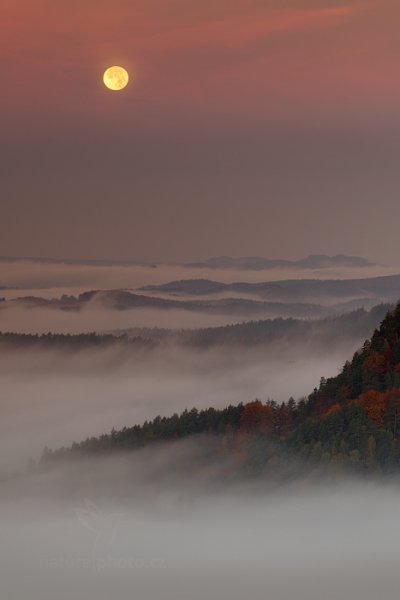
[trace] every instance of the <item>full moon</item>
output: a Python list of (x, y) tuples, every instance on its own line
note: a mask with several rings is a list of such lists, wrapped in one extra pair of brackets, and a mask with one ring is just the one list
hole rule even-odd
[(103, 76), (103, 81), (106, 87), (111, 90), (115, 91), (119, 91), (123, 89), (128, 85), (129, 79), (129, 75), (127, 71), (123, 67), (119, 66), (110, 66), (105, 72)]

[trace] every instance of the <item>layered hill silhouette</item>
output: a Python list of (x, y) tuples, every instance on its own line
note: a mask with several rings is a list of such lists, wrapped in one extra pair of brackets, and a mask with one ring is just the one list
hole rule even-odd
[(59, 297), (51, 298), (29, 295), (10, 298), (0, 298), (0, 310), (10, 309), (48, 309), (69, 312), (79, 312), (83, 310), (102, 309), (117, 311), (131, 311), (147, 309), (166, 312), (174, 310), (213, 315), (221, 315), (247, 319), (254, 318), (263, 319), (276, 317), (309, 318), (321, 318), (326, 316), (339, 314), (360, 308), (371, 308), (380, 303), (395, 303), (400, 296), (400, 275), (391, 275), (358, 279), (296, 279), (255, 283), (247, 282), (224, 283), (207, 279), (193, 279), (174, 281), (159, 285), (149, 285), (138, 290), (126, 289), (96, 289), (86, 291), (76, 296), (65, 294)]
[(389, 312), (373, 335), (343, 368), (338, 376), (322, 380), (319, 387), (307, 397), (297, 402), (291, 399), (279, 405), (272, 401), (264, 403), (258, 400), (219, 410), (212, 408), (200, 411), (193, 409), (171, 417), (156, 417), (153, 421), (130, 427), (75, 444), (70, 448), (53, 451), (46, 449), (43, 456), (43, 465), (65, 458), (95, 456), (123, 451), (129, 451), (149, 445), (161, 444), (202, 434), (201, 443), (206, 444), (207, 436), (220, 437), (219, 453), (233, 457), (238, 468), (258, 472), (278, 469), (295, 457), (304, 459), (304, 464), (321, 467), (352, 469), (364, 472), (377, 470), (390, 471), (398, 469), (400, 460), (400, 304), (393, 311)]
[(375, 304), (379, 302), (396, 302), (400, 295), (400, 275), (383, 276), (353, 279), (298, 279), (275, 281), (269, 281), (257, 283), (243, 282), (226, 283), (205, 279), (189, 279), (169, 282), (161, 285), (150, 285), (143, 287), (141, 291), (163, 294), (170, 294), (178, 296), (192, 296), (197, 297), (231, 293), (239, 294), (243, 296), (249, 295), (273, 302), (292, 302), (325, 303), (328, 299), (330, 304), (342, 307), (363, 303), (366, 307), (372, 300)]
[(207, 300), (203, 299), (187, 300), (156, 297), (137, 293), (127, 290), (92, 290), (79, 294), (78, 296), (68, 295), (50, 299), (36, 296), (24, 296), (0, 302), (0, 309), (14, 308), (27, 309), (50, 309), (71, 312), (78, 312), (85, 309), (98, 308), (120, 311), (147, 309), (167, 311), (176, 310), (221, 315), (237, 316), (245, 318), (254, 316), (259, 318), (275, 316), (298, 317), (319, 317), (334, 313), (334, 309), (317, 304), (302, 302), (280, 302), (261, 300), (255, 300), (248, 298), (227, 298)]

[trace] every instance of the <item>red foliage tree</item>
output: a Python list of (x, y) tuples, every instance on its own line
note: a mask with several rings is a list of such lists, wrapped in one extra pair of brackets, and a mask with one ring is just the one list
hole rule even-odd
[(358, 397), (357, 404), (363, 407), (367, 414), (368, 418), (380, 427), (384, 426), (388, 405), (388, 395), (382, 392), (379, 392), (375, 390), (369, 390)]
[(274, 411), (273, 407), (263, 404), (260, 400), (256, 400), (247, 404), (246, 404), (240, 418), (240, 429), (245, 432), (249, 432), (266, 433), (272, 431), (274, 423)]
[(387, 359), (384, 353), (372, 352), (366, 359), (363, 364), (363, 368), (367, 373), (372, 375), (375, 374), (382, 376), (386, 373), (387, 367)]

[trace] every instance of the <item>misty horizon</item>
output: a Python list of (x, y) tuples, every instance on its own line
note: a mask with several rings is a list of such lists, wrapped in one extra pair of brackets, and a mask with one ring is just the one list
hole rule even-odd
[(301, 262), (305, 259), (318, 258), (325, 259), (354, 258), (360, 261), (365, 261), (365, 266), (376, 264), (368, 258), (357, 256), (348, 256), (340, 252), (330, 255), (322, 253), (314, 252), (304, 256), (283, 256), (280, 254), (276, 256), (261, 256), (257, 255), (235, 256), (230, 256), (223, 254), (216, 256), (191, 256), (172, 262), (165, 263), (160, 257), (156, 260), (146, 260), (142, 262), (138, 259), (132, 259), (121, 260), (110, 258), (106, 258), (103, 256), (91, 259), (83, 257), (76, 258), (41, 256), (10, 256), (4, 255), (0, 256), (0, 260), (5, 262), (10, 261), (14, 262), (25, 261), (35, 261), (69, 263), (73, 264), (79, 262), (87, 264), (108, 264), (117, 266), (122, 265), (133, 265), (142, 264), (147, 266), (152, 264), (181, 265), (187, 262), (203, 264), (215, 260), (227, 258), (231, 258), (235, 260), (256, 258), (271, 261)]

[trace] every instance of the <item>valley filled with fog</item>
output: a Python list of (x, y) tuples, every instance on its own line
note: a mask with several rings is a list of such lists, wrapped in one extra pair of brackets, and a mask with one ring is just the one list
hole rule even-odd
[[(0, 304), (0, 331), (26, 334), (107, 332), (150, 340), (150, 347), (126, 347), (117, 342), (108, 347), (48, 348), (45, 343), (34, 349), (22, 338), (16, 346), (0, 344), (1, 411), (0, 466), (20, 466), (30, 459), (36, 460), (45, 446), (55, 447), (125, 426), (192, 408), (220, 407), (260, 399), (281, 402), (307, 395), (319, 382), (321, 377), (333, 376), (371, 334), (388, 309), (388, 305), (378, 306), (370, 312), (352, 313), (341, 309), (311, 320), (279, 320), (279, 306), (271, 319), (258, 322), (252, 314), (231, 315), (224, 313), (160, 307), (147, 308), (106, 303), (92, 297), (81, 306), (53, 305), (51, 299), (78, 294), (90, 294), (91, 286), (102, 290), (119, 285), (121, 290), (133, 289), (138, 293), (143, 286), (168, 284), (170, 278), (186, 275), (183, 285), (196, 281), (189, 278), (205, 268), (161, 265), (156, 268), (140, 265), (126, 266), (55, 264), (38, 261), (3, 262), (2, 283), (5, 301)], [(256, 270), (208, 269), (204, 275), (218, 277), (223, 281), (280, 281), (276, 270)], [(383, 276), (384, 283), (372, 284), (371, 305), (390, 300), (396, 292)], [(345, 269), (347, 280), (358, 282), (357, 276), (386, 275), (390, 268), (371, 266)], [(297, 269), (297, 281), (315, 282), (321, 271)], [(49, 303), (11, 302), (17, 298), (31, 298), (34, 291)], [(337, 286), (338, 267), (331, 267), (323, 272)], [(320, 296), (321, 305), (331, 302), (332, 297)], [(287, 278), (289, 268), (280, 270), (280, 276)], [(293, 291), (292, 304), (299, 299)], [(287, 305), (290, 292), (285, 291)]]
[(351, 598), (355, 600), (394, 600), (399, 585), (398, 560), (400, 541), (397, 525), (400, 488), (399, 483), (345, 481), (337, 482), (299, 482), (274, 486), (246, 481), (223, 487), (223, 465), (213, 464), (208, 455), (208, 466), (194, 473), (192, 464), (205, 452), (200, 440), (113, 459), (59, 466), (57, 471), (30, 475), (22, 482), (3, 484), (0, 499), (1, 534), (6, 543), (0, 546), (2, 569), (1, 590), (4, 597), (31, 598), (35, 600), (68, 600), (72, 597), (83, 597), (88, 600), (134, 597), (202, 600), (215, 595), (224, 600), (240, 600), (245, 596), (261, 600), (266, 597), (281, 600), (294, 597), (304, 600)]
[[(397, 269), (374, 266), (307, 269), (290, 267), (259, 270), (197, 266), (89, 265), (19, 261), (15, 263), (2, 262), (0, 317), (0, 515), (2, 537), (9, 542), (0, 546), (1, 592), (5, 598), (44, 600), (80, 598), (87, 600), (133, 597), (201, 600), (218, 596), (222, 600), (261, 599), (362, 600), (393, 600), (399, 581), (396, 557), (400, 549), (400, 536), (396, 528), (400, 483), (346, 477), (339, 479), (303, 473), (301, 460), (277, 478), (227, 477), (236, 467), (235, 460), (221, 455), (219, 439), (199, 436), (118, 455), (69, 460), (44, 468), (40, 460), (44, 448), (70, 447), (73, 443), (188, 409), (221, 408), (258, 399), (282, 402), (307, 396), (324, 377), (334, 376), (372, 334), (397, 296)], [(263, 301), (274, 293), (272, 314), (216, 305), (214, 300)], [(308, 305), (311, 312), (288, 317), (288, 307)], [(225, 285), (246, 284), (224, 291), (210, 292), (210, 281)], [(162, 303), (151, 307), (140, 305), (141, 298)], [(76, 337), (85, 332), (111, 335), (103, 337)], [(191, 306), (193, 300), (212, 304)]]
[(341, 348), (327, 356), (319, 356), (314, 352), (308, 355), (305, 349), (298, 347), (296, 353), (292, 348), (290, 358), (260, 349), (212, 349), (205, 351), (176, 347), (155, 350), (121, 351), (116, 348), (105, 350), (82, 350), (73, 355), (62, 351), (22, 351), (5, 355), (0, 351), (0, 372), (2, 392), (0, 403), (2, 418), (0, 424), (0, 468), (12, 464), (22, 466), (31, 458), (37, 459), (46, 444), (52, 448), (70, 444), (83, 438), (108, 432), (114, 427), (119, 428), (152, 419), (159, 414), (165, 416), (191, 408), (222, 407), (256, 399), (286, 401), (292, 396), (302, 397), (318, 385), (321, 375), (335, 375), (347, 355), (346, 350), (356, 350), (350, 343), (347, 348)]
[(51, 261), (22, 259), (13, 261), (0, 259), (0, 330), (24, 333), (64, 333), (101, 332), (144, 327), (149, 328), (195, 328), (214, 327), (251, 320), (270, 319), (281, 317), (298, 319), (317, 318), (339, 315), (361, 307), (369, 309), (381, 303), (394, 303), (400, 295), (400, 281), (399, 268), (372, 264), (349, 266), (334, 261), (332, 265), (315, 267), (293, 266), (240, 270), (235, 263), (229, 268), (186, 265), (171, 265), (119, 264)]
[(0, 146), (1, 215), (0, 222), (0, 600), (400, 600), (400, 255), (398, 251), (400, 212), (400, 0), (0, 0), (1, 141)]

